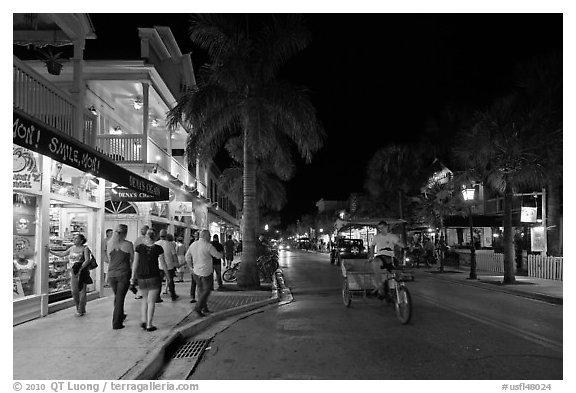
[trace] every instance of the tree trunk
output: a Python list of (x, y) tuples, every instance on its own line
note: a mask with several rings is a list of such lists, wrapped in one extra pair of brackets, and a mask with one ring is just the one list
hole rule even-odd
[[(438, 249), (440, 250), (439, 255), (439, 268), (440, 272), (444, 272), (444, 266), (445, 252), (441, 247)], [(443, 215), (441, 213), (439, 222), (440, 224), (439, 232), (441, 235), (439, 236), (442, 236), (444, 225)], [(444, 236), (444, 241), (447, 245), (447, 240)], [(442, 246), (439, 241), (438, 243), (440, 247), (441, 245)]]
[(555, 182), (549, 184), (547, 191), (547, 216), (546, 225), (550, 228), (547, 232), (547, 246), (548, 254), (552, 256), (562, 256), (560, 232), (560, 216), (561, 196), (559, 184)]
[(256, 194), (256, 160), (252, 152), (248, 139), (248, 127), (244, 132), (244, 152), (243, 187), (244, 198), (243, 203), (243, 247), (240, 268), (238, 273), (237, 282), (239, 288), (246, 289), (258, 289), (260, 286), (260, 281), (258, 275), (256, 261), (256, 225), (258, 212)]
[(513, 239), (512, 216), (512, 211), (513, 191), (507, 180), (504, 195), (504, 215), (503, 219), (504, 235), (503, 239), (504, 245), (504, 284), (511, 284), (515, 283), (514, 248)]

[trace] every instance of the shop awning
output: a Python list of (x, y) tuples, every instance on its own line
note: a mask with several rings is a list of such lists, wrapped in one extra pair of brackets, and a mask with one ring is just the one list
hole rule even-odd
[(366, 218), (368, 219), (348, 220), (337, 219), (335, 223), (335, 227), (338, 232), (349, 230), (351, 228), (373, 227), (377, 226), (379, 222), (384, 221), (389, 225), (393, 225), (406, 223), (406, 221), (402, 219), (392, 218)]
[[(499, 227), (503, 225), (502, 216), (475, 215), (472, 216), (473, 226), (476, 227)], [(469, 224), (469, 218), (466, 216), (450, 216), (445, 218), (444, 222), (444, 226), (448, 228), (451, 227), (461, 227), (468, 228)]]
[(169, 200), (169, 192), (167, 188), (142, 177), (116, 164), (103, 154), (47, 125), (40, 122), (18, 109), (13, 109), (13, 143), (51, 158), (59, 162), (118, 184), (132, 190), (136, 193), (142, 193), (151, 197), (146, 200), (165, 201)]

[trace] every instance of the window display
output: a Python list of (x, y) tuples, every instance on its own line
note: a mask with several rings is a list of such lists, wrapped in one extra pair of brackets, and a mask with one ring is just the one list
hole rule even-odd
[(53, 160), (51, 175), (52, 179), (51, 186), (51, 192), (67, 197), (73, 198), (85, 201), (96, 202), (98, 201), (98, 192), (97, 194), (98, 181), (95, 177), (87, 173), (82, 172), (76, 169)]
[[(50, 218), (50, 240), (49, 247), (51, 251), (65, 251), (73, 245), (73, 239), (74, 235), (79, 233), (84, 235), (89, 241), (92, 240), (91, 244), (94, 244), (93, 240), (88, 236), (92, 214), (88, 208), (63, 203), (56, 201), (51, 201), (49, 214)], [(62, 292), (70, 289), (70, 268), (67, 257), (60, 257), (55, 255), (49, 254), (49, 293)], [(93, 290), (93, 285), (88, 285), (88, 291)]]
[(13, 194), (13, 298), (19, 298), (35, 294), (35, 289), (36, 261), (37, 257), (36, 248), (36, 219), (38, 211), (37, 204), (37, 197), (23, 193), (15, 192)]

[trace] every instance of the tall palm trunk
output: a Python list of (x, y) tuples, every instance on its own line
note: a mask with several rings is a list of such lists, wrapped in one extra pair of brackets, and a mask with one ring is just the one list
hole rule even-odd
[(553, 182), (548, 186), (547, 193), (547, 216), (546, 225), (551, 228), (547, 233), (547, 241), (548, 243), (547, 248), (549, 255), (556, 256), (562, 256), (562, 250), (560, 232), (560, 188), (558, 182)]
[(504, 195), (504, 215), (503, 219), (504, 235), (504, 284), (512, 284), (515, 282), (513, 244), (512, 214), (513, 191), (507, 180)]
[[(444, 270), (445, 251), (441, 248), (439, 254), (439, 269), (442, 273)], [(444, 218), (442, 213), (440, 214), (439, 225), (440, 225), (439, 232), (441, 235), (444, 231)], [(447, 240), (445, 236), (444, 240), (447, 244)]]
[(248, 140), (248, 127), (246, 127), (244, 133), (243, 162), (244, 160), (243, 179), (243, 191), (244, 195), (243, 206), (243, 238), (242, 261), (238, 274), (237, 283), (239, 287), (246, 289), (258, 288), (260, 285), (256, 263), (256, 226), (258, 210), (257, 211), (256, 188), (256, 160), (251, 149), (251, 145)]

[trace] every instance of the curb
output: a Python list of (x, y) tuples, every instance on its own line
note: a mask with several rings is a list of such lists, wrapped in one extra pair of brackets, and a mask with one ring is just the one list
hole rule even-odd
[(518, 291), (504, 287), (497, 286), (492, 284), (482, 282), (478, 280), (477, 281), (467, 280), (460, 280), (427, 272), (424, 272), (430, 277), (440, 280), (448, 281), (464, 285), (472, 286), (488, 290), (497, 291), (521, 297), (529, 298), (563, 306), (563, 299), (556, 296), (539, 293), (526, 292), (522, 291)]
[(244, 313), (276, 303), (280, 305), (287, 304), (293, 300), (290, 290), (285, 286), (281, 270), (279, 268), (273, 276), (272, 289), (272, 295), (269, 299), (263, 300), (214, 313), (207, 318), (197, 320), (177, 329), (170, 334), (159, 346), (149, 353), (120, 377), (119, 380), (150, 380), (155, 379), (166, 363), (167, 358), (171, 352), (171, 350), (177, 346), (184, 340), (197, 334), (206, 329), (215, 323), (235, 315)]

